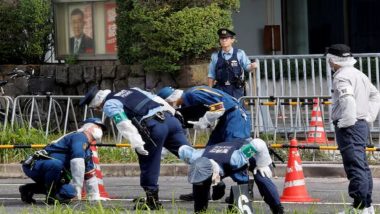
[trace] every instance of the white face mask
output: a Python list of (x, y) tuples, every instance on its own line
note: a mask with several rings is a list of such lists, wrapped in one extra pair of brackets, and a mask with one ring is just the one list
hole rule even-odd
[(100, 143), (103, 135), (103, 132), (101, 128), (96, 128), (98, 127), (94, 128), (93, 127), (92, 134), (93, 138), (98, 142), (96, 143)]

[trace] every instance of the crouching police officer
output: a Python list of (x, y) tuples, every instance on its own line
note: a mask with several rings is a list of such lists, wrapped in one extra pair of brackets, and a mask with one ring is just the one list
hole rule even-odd
[(57, 201), (61, 203), (68, 203), (74, 198), (81, 199), (82, 186), (85, 180), (89, 199), (92, 200), (101, 200), (98, 187), (98, 182), (96, 177), (94, 164), (92, 161), (92, 153), (89, 146), (94, 140), (99, 142), (101, 139), (106, 126), (97, 118), (88, 118), (80, 129), (76, 131), (63, 136), (47, 146), (42, 150), (36, 152), (23, 161), (22, 167), (25, 174), (32, 179), (35, 183), (26, 184), (19, 187), (22, 201), (26, 203), (35, 203), (34, 194), (46, 194), (46, 203), (53, 204)]
[[(248, 178), (246, 175), (246, 169), (254, 173), (254, 179), (257, 184), (260, 193), (274, 214), (280, 214), (284, 213), (284, 209), (280, 201), (280, 198), (275, 185), (271, 180), (272, 174), (271, 170), (269, 166), (272, 162), (266, 145), (264, 141), (260, 139), (253, 139), (251, 138), (244, 142), (224, 142), (216, 145), (208, 146), (204, 149), (198, 150), (188, 146), (182, 146), (179, 151), (179, 157), (190, 165), (188, 177), (188, 181), (193, 184), (194, 204), (194, 212), (201, 212), (207, 209), (208, 205), (208, 198), (211, 185), (213, 192), (210, 199), (217, 200), (223, 197), (225, 192), (225, 186), (222, 179), (229, 176), (239, 184), (244, 184), (248, 183)], [(232, 203), (232, 198), (227, 202)]]
[[(159, 200), (158, 194), (159, 190), (158, 181), (160, 170), (161, 153), (163, 146), (178, 157), (178, 149), (184, 145), (189, 145), (184, 131), (180, 122), (174, 115), (174, 109), (170, 106), (161, 98), (146, 91), (136, 88), (130, 88), (122, 90), (114, 94), (109, 90), (99, 90), (94, 86), (81, 101), (81, 105), (87, 104), (91, 108), (102, 110), (106, 116), (112, 118), (118, 130), (129, 142), (131, 146), (137, 153), (141, 172), (140, 177), (140, 184), (146, 193), (146, 205), (151, 209), (160, 209), (162, 206)], [(135, 208), (145, 208), (140, 201)]]
[(216, 144), (222, 142), (228, 142), (243, 141), (250, 137), (251, 123), (247, 113), (243, 106), (234, 98), (228, 94), (220, 90), (208, 87), (209, 86), (195, 86), (184, 91), (179, 89), (175, 89), (169, 86), (161, 89), (160, 90), (157, 95), (161, 97), (174, 107), (178, 107), (185, 108), (194, 107), (194, 111), (200, 111), (199, 106), (207, 106), (209, 109), (196, 121), (186, 121), (188, 120), (185, 115), (185, 121), (189, 123), (193, 124), (193, 128), (202, 130), (212, 126), (213, 128), (212, 132), (208, 141), (207, 146)]

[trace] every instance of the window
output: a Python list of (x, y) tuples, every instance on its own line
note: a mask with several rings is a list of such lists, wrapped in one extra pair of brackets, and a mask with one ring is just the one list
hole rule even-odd
[(116, 16), (116, 5), (115, 1), (83, 1), (83, 2), (64, 0), (54, 0), (55, 17), (56, 41), (55, 48), (57, 57), (62, 59), (70, 55), (77, 55), (78, 60), (97, 59), (116, 59), (117, 52), (116, 39), (116, 24), (115, 20)]

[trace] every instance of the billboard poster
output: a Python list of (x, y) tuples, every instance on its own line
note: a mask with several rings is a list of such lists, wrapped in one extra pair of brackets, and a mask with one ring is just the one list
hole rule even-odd
[(106, 53), (116, 53), (117, 51), (116, 38), (116, 21), (115, 23), (116, 17), (116, 3), (112, 2), (108, 3), (104, 3), (105, 14), (105, 32), (106, 34), (105, 39)]
[(94, 52), (93, 26), (92, 25), (92, 4), (82, 4), (80, 5), (71, 5), (69, 9), (69, 25), (70, 29), (69, 34), (69, 53), (77, 55), (80, 54), (93, 54)]

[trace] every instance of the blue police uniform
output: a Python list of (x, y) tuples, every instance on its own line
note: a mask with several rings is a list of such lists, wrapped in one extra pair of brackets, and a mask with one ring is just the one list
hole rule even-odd
[[(185, 154), (191, 157), (180, 157), (183, 159), (187, 159), (189, 163), (193, 162), (199, 157), (205, 157), (214, 161), (219, 164), (221, 177), (224, 178), (229, 176), (236, 182), (239, 184), (244, 184), (248, 183), (248, 177), (244, 175), (246, 175), (248, 168), (251, 172), (256, 166), (256, 161), (253, 157), (249, 159), (249, 167), (246, 159), (239, 150), (244, 144), (244, 142), (239, 142), (232, 143), (228, 142), (223, 142), (216, 145), (211, 146), (207, 146), (204, 150), (195, 150), (191, 153)], [(258, 189), (264, 200), (270, 207), (274, 213), (280, 213), (278, 209), (281, 207), (282, 208), (279, 195), (277, 189), (275, 185), (270, 178), (262, 176), (261, 173), (256, 173), (254, 176), (254, 180), (257, 185)], [(197, 200), (198, 195), (194, 195), (196, 205), (194, 206), (197, 208), (207, 205), (206, 201)], [(195, 189), (202, 189), (204, 188), (199, 188), (195, 187)], [(200, 190), (201, 194), (206, 194)], [(211, 184), (206, 182), (206, 185)], [(201, 206), (197, 205), (200, 204)]]
[(250, 137), (250, 133), (251, 127), (250, 120), (245, 109), (237, 100), (223, 91), (205, 86), (197, 86), (189, 89), (184, 92), (182, 96), (183, 104), (182, 102), (182, 107), (186, 107), (190, 106), (203, 104), (210, 105), (222, 102), (225, 108), (225, 112), (219, 119), (218, 123), (212, 132), (208, 142), (207, 146), (213, 145), (222, 142), (230, 142), (241, 141), (246, 139)]
[[(107, 96), (103, 109), (104, 113), (109, 117), (113, 117), (114, 115), (124, 111), (128, 119), (136, 118), (143, 125), (148, 129), (150, 136), (156, 145), (148, 142), (143, 147), (150, 153), (147, 155), (142, 155), (138, 154), (140, 168), (141, 172), (140, 177), (140, 184), (144, 189), (146, 191), (158, 191), (158, 180), (160, 172), (160, 166), (162, 146), (178, 157), (178, 148), (184, 145), (189, 145), (184, 131), (181, 124), (164, 105), (154, 100), (155, 95), (137, 88), (132, 88), (123, 90), (117, 93), (112, 93)], [(163, 115), (163, 117), (158, 117), (157, 114)]]
[(231, 50), (227, 52), (221, 50), (212, 54), (210, 63), (209, 68), (208, 77), (216, 80), (215, 88), (221, 90), (238, 99), (244, 95), (244, 72), (249, 70), (250, 61), (243, 50), (235, 48), (231, 48)]
[[(224, 174), (223, 177), (227, 177), (230, 176), (233, 180), (239, 184), (243, 184), (248, 183), (248, 176), (246, 176), (247, 168), (247, 164), (244, 157), (237, 150), (245, 143), (239, 142), (232, 144), (229, 142), (224, 142), (213, 146), (207, 147), (206, 148), (202, 156), (207, 158), (212, 159), (220, 165), (222, 170)], [(279, 195), (277, 189), (275, 185), (270, 178), (265, 177), (260, 174), (262, 173), (256, 173), (254, 176), (254, 180), (258, 187), (259, 191), (262, 196), (264, 200), (271, 208), (277, 206), (281, 204)], [(256, 160), (253, 158), (249, 158), (249, 170), (252, 171), (256, 166)]]
[(44, 148), (50, 158), (40, 158), (34, 162), (31, 166), (23, 164), (23, 169), (24, 173), (38, 184), (45, 187), (45, 193), (59, 200), (66, 199), (73, 199), (77, 194), (75, 188), (69, 183), (69, 179), (63, 177), (63, 173), (70, 173), (70, 160), (77, 158), (83, 158), (85, 161), (85, 172), (90, 173), (95, 170), (94, 165), (91, 158), (92, 154), (91, 150), (89, 148), (88, 140), (85, 134), (81, 132), (75, 132), (65, 136), (57, 142), (49, 145)]

